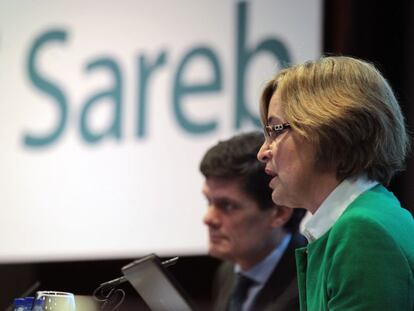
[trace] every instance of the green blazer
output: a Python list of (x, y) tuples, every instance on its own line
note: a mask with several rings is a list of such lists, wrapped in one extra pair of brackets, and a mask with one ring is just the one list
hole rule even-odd
[(397, 311), (414, 310), (414, 221), (412, 215), (406, 210), (402, 208), (395, 196), (381, 185), (377, 185), (372, 189), (361, 194), (345, 211), (330, 230), (321, 237), (304, 247), (296, 250), (296, 258), (301, 310), (318, 311), (330, 310), (365, 311)]

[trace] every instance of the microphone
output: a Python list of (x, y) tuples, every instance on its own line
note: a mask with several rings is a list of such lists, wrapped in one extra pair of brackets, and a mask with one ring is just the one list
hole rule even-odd
[(114, 287), (119, 285), (127, 281), (127, 279), (123, 276), (117, 278), (103, 283), (99, 285), (99, 288), (106, 287)]

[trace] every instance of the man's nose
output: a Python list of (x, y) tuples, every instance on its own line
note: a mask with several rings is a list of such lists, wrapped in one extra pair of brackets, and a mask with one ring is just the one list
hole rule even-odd
[(220, 225), (220, 217), (219, 213), (216, 208), (212, 205), (210, 205), (207, 210), (203, 218), (203, 220), (204, 224), (210, 227), (216, 227)]

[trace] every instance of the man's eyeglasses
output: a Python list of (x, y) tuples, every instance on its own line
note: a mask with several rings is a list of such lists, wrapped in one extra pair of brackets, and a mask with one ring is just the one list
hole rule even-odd
[(264, 130), (265, 138), (267, 139), (274, 140), (287, 129), (291, 127), (289, 123), (285, 123), (281, 124), (271, 125), (264, 126)]

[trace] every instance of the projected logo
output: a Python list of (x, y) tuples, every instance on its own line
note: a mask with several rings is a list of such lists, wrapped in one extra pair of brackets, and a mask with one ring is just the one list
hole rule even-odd
[[(124, 136), (123, 121), (126, 117), (124, 110), (126, 103), (124, 91), (125, 75), (117, 58), (113, 57), (95, 57), (82, 65), (86, 73), (103, 72), (112, 80), (111, 85), (103, 87), (98, 91), (85, 95), (86, 99), (78, 105), (77, 119), (68, 117), (75, 107), (69, 98), (67, 89), (63, 83), (47, 77), (54, 74), (42, 69), (39, 59), (51, 46), (63, 49), (71, 43), (71, 37), (77, 34), (66, 28), (50, 28), (39, 34), (30, 46), (27, 56), (26, 70), (30, 83), (40, 92), (48, 97), (54, 116), (46, 132), (38, 133), (36, 128), (29, 125), (22, 137), (24, 145), (29, 148), (40, 148), (49, 146), (57, 142), (70, 127), (75, 129), (83, 141), (89, 144), (96, 144), (107, 139), (122, 140)], [(148, 132), (148, 107), (151, 103), (148, 95), (151, 85), (158, 73), (168, 69), (172, 76), (170, 88), (171, 92), (165, 107), (171, 107), (172, 117), (185, 132), (192, 135), (202, 135), (216, 131), (220, 122), (217, 118), (211, 117), (205, 120), (196, 120), (187, 111), (184, 101), (194, 97), (194, 104), (202, 97), (223, 92), (224, 84), (223, 61), (216, 50), (208, 44), (194, 44), (182, 54), (174, 68), (170, 64), (170, 51), (166, 49), (158, 51), (153, 55), (137, 55), (138, 63), (134, 83), (137, 87), (133, 105), (134, 136), (138, 139), (144, 138)], [(231, 81), (234, 92), (233, 98), (230, 104), (234, 106), (232, 119), (232, 126), (236, 131), (248, 122), (260, 126), (257, 114), (248, 106), (246, 96), (248, 67), (259, 54), (265, 53), (273, 57), (281, 67), (291, 63), (291, 56), (287, 46), (277, 36), (266, 37), (253, 44), (248, 44), (249, 16), (249, 7), (245, 2), (237, 3), (234, 40), (233, 65), (235, 69), (232, 75)], [(110, 106), (111, 116), (99, 130), (94, 129), (89, 122), (94, 119), (94, 109), (103, 103)], [(207, 64), (209, 75), (204, 81), (192, 81), (184, 78), (197, 61)]]

